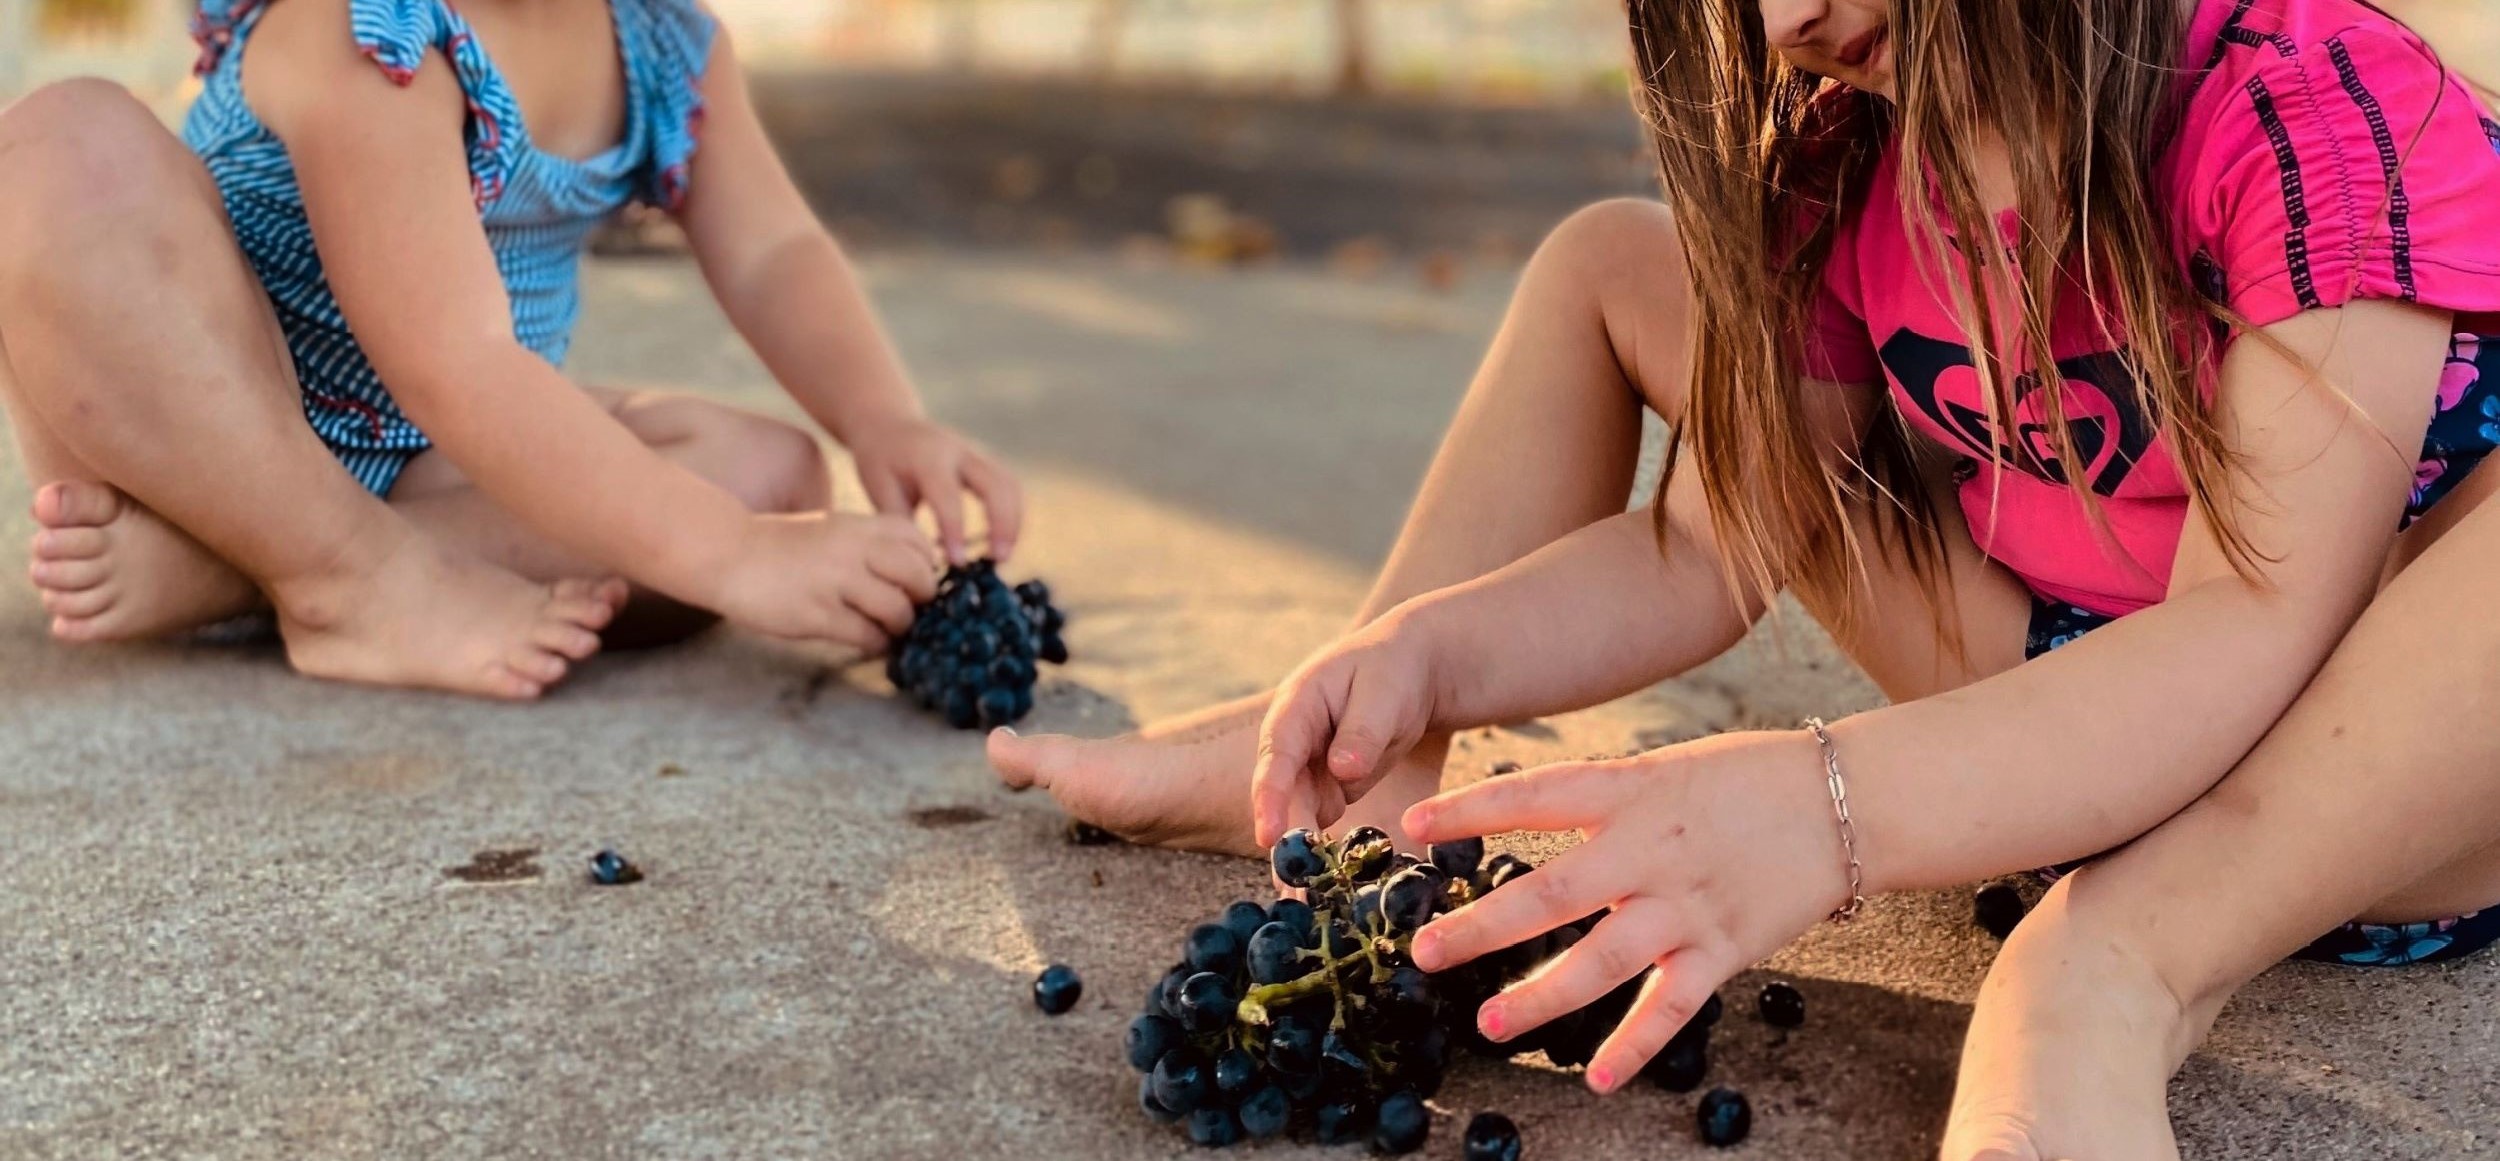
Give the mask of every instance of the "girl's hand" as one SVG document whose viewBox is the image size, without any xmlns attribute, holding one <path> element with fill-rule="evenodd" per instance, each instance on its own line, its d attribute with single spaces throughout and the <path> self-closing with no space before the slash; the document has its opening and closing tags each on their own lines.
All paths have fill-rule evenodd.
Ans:
<svg viewBox="0 0 2500 1161">
<path fill-rule="evenodd" d="M 1583 830 L 1588 840 L 1517 881 L 1425 926 L 1412 946 L 1416 965 L 1428 972 L 1446 970 L 1612 906 L 1614 912 L 1549 966 L 1484 1004 L 1477 1017 L 1483 1035 L 1500 1043 L 1597 1001 L 1618 985 L 1655 966 L 1638 999 L 1589 1064 L 1588 1084 L 1609 1093 L 1641 1070 L 1728 977 L 1783 947 L 1834 910 L 1849 895 L 1845 860 L 1815 741 L 1807 733 L 1730 733 L 1621 760 L 1553 765 L 1480 783 L 1421 802 L 1404 814 L 1404 827 L 1418 841 L 1439 842 L 1517 830 Z"/>
<path fill-rule="evenodd" d="M 1309 659 L 1280 687 L 1263 722 L 1252 788 L 1254 831 L 1261 847 L 1269 846 L 1295 827 L 1325 828 L 1424 736 L 1433 723 L 1437 691 L 1429 643 L 1403 609 L 1383 616 Z"/>
<path fill-rule="evenodd" d="M 986 514 L 990 554 L 1002 562 L 1012 556 L 1022 523 L 1023 499 L 1019 483 L 983 450 L 957 432 L 921 417 L 902 417 L 847 433 L 859 476 L 878 514 L 909 516 L 925 503 L 936 521 L 946 560 L 954 564 L 969 563 L 963 495 L 968 491 L 979 498 Z"/>
<path fill-rule="evenodd" d="M 821 512 L 792 515 L 752 515 L 738 550 L 721 577 L 715 610 L 736 624 L 773 637 L 845 644 L 870 655 L 882 654 L 894 638 L 908 630 L 917 606 L 934 597 L 940 564 L 924 534 L 906 517 Z"/>
</svg>

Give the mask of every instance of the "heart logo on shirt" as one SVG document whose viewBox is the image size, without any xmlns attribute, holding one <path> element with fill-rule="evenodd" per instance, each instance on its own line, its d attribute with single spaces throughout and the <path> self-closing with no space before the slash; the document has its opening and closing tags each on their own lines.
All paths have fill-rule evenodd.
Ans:
<svg viewBox="0 0 2500 1161">
<path fill-rule="evenodd" d="M 1993 429 L 1980 396 L 1973 354 L 1968 347 L 1902 328 L 1882 345 L 1878 354 L 1903 394 L 1927 417 L 1971 451 L 2040 479 L 2065 485 L 2070 479 L 2067 465 L 2058 452 L 2042 398 L 2043 377 L 2030 371 L 2016 377 L 2010 439 Z M 2113 495 L 2153 445 L 2157 432 L 2136 403 L 2131 355 L 2123 349 L 2060 360 L 2057 365 L 2064 390 L 2064 408 L 2075 451 L 2091 491 L 2105 497 Z"/>
</svg>

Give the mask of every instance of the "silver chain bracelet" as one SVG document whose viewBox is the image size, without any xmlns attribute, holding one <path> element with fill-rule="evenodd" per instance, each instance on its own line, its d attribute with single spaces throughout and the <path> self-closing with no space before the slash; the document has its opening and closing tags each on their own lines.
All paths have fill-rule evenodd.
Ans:
<svg viewBox="0 0 2500 1161">
<path fill-rule="evenodd" d="M 1829 915 L 1832 921 L 1844 923 L 1853 920 L 1863 907 L 1863 869 L 1858 854 L 1855 830 L 1848 803 L 1846 786 L 1839 762 L 1836 747 L 1822 719 L 1809 716 L 1804 723 L 1818 742 L 1826 771 L 1828 788 L 1832 799 L 1847 864 L 1850 897 L 1847 902 Z"/>
</svg>

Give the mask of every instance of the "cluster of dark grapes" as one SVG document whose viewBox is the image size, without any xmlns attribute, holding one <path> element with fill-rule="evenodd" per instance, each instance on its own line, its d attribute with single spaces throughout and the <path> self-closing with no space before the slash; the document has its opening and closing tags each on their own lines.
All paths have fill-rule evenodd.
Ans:
<svg viewBox="0 0 2500 1161">
<path fill-rule="evenodd" d="M 949 569 L 934 599 L 917 610 L 913 624 L 889 655 L 886 672 L 891 683 L 958 729 L 991 728 L 1019 721 L 1032 709 L 1038 662 L 1065 663 L 1069 656 L 1061 635 L 1065 617 L 1051 604 L 1049 588 L 1037 578 L 1009 588 L 988 558 Z"/>
<path fill-rule="evenodd" d="M 1486 858 L 1481 839 L 1434 845 L 1427 860 L 1396 851 L 1385 832 L 1364 826 L 1333 842 L 1304 829 L 1288 833 L 1270 852 L 1276 878 L 1308 898 L 1233 902 L 1220 917 L 1189 932 L 1178 962 L 1151 989 L 1125 1040 L 1126 1059 L 1141 1076 L 1137 1103 L 1161 1123 L 1183 1122 L 1194 1142 L 1217 1147 L 1292 1133 L 1326 1144 L 1367 1142 L 1379 1153 L 1405 1153 L 1422 1146 L 1431 1126 L 1423 1102 L 1436 1094 L 1456 1052 L 1502 1057 L 1541 1052 L 1560 1067 L 1584 1067 L 1638 995 L 1637 978 L 1590 1006 L 1507 1043 L 1494 1044 L 1475 1031 L 1475 1013 L 1484 1001 L 1578 942 L 1605 916 L 1602 912 L 1450 971 L 1427 975 L 1411 961 L 1412 936 L 1435 916 L 1465 905 L 1531 872 L 1532 864 L 1506 853 Z M 1708 1040 L 1723 1008 L 1715 995 L 1643 1072 L 1671 1092 L 1691 1092 L 1707 1073 Z M 1697 1117 L 1702 1138 L 1712 1144 L 1733 1144 L 1746 1134 L 1751 1116 L 1740 1093 L 1718 1089 L 1706 1097 Z M 1490 1124 L 1482 1156 L 1516 1156 L 1516 1129 L 1499 1135 Z"/>
<path fill-rule="evenodd" d="M 1331 844 L 1306 831 L 1294 831 L 1275 847 L 1273 861 L 1281 882 L 1305 890 L 1307 901 L 1283 898 L 1266 907 L 1243 900 L 1189 934 L 1179 962 L 1149 992 L 1145 1011 L 1127 1030 L 1126 1059 L 1141 1074 L 1139 1106 L 1164 1122 L 1185 1121 L 1190 1137 L 1201 1145 L 1220 1146 L 1294 1132 L 1324 1144 L 1365 1142 L 1384 1153 L 1406 1153 L 1422 1146 L 1431 1125 L 1423 1101 L 1437 1092 L 1453 1051 L 1445 998 L 1409 955 L 1413 933 L 1434 916 L 1460 903 L 1482 853 L 1481 841 L 1437 847 L 1430 863 L 1396 852 L 1385 832 L 1364 827 Z"/>
</svg>

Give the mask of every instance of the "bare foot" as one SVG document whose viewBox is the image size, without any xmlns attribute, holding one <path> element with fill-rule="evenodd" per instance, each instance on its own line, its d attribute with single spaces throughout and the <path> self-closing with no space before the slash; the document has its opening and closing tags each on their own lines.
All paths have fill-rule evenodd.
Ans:
<svg viewBox="0 0 2500 1161">
<path fill-rule="evenodd" d="M 424 688 L 509 700 L 534 700 L 600 647 L 599 631 L 611 621 L 628 593 L 623 580 L 535 583 L 477 559 L 445 550 L 425 536 L 404 526 L 384 535 L 379 551 L 336 576 L 275 588 L 279 627 L 292 666 L 308 676 L 376 685 Z"/>
<path fill-rule="evenodd" d="M 64 480 L 42 486 L 36 494 L 32 513 L 41 527 L 31 542 L 29 574 L 51 619 L 54 637 L 67 642 L 127 641 L 163 637 L 239 616 L 264 603 L 250 580 L 186 534 L 109 485 Z"/>
<path fill-rule="evenodd" d="M 1264 854 L 1252 839 L 1249 792 L 1260 726 L 1271 696 L 1264 693 L 1149 726 L 1136 734 L 1104 741 L 1057 736 L 1021 737 L 1008 730 L 994 731 L 987 752 L 1002 781 L 1012 788 L 1042 787 L 1072 816 L 1142 845 L 1258 857 Z M 1446 744 L 1436 739 L 1417 749 L 1350 810 L 1338 829 L 1371 824 L 1389 832 L 1401 847 L 1410 845 L 1398 820 L 1405 808 L 1437 791 Z"/>
<path fill-rule="evenodd" d="M 2117 940 L 2094 934 L 2073 919 L 2068 903 L 2072 878 L 2055 887 L 2006 942 L 1982 987 L 1967 1038 L 1942 1155 L 1945 1161 L 2101 1161 L 2106 1158 L 2175 1159 L 2179 1154 L 2166 1109 L 2167 1081 L 2212 1020 L 2213 1012 L 2187 1013 L 2149 964 Z"/>
</svg>

